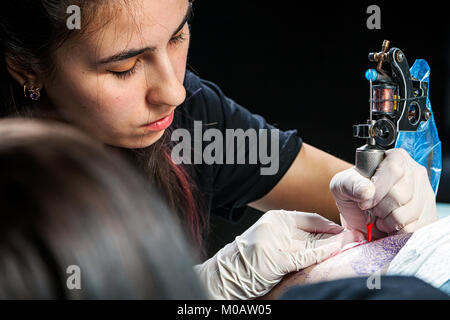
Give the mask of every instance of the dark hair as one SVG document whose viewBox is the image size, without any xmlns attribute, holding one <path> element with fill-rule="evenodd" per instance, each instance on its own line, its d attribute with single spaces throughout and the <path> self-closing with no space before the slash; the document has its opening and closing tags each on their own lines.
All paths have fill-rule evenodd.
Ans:
<svg viewBox="0 0 450 320">
<path fill-rule="evenodd" d="M 74 128 L 60 123 L 27 119 L 8 119 L 0 121 L 0 202 L 1 214 L 0 235 L 0 298 L 11 299 L 201 299 L 205 297 L 200 282 L 192 269 L 194 258 L 177 220 L 156 190 L 119 156 Z M 66 271 L 73 264 L 81 269 L 81 290 L 69 290 L 65 284 L 69 276 Z"/>
<path fill-rule="evenodd" d="M 100 10 L 103 25 L 113 18 L 115 6 L 124 6 L 128 0 L 113 1 L 99 0 L 15 0 L 3 2 L 0 12 L 0 81 L 4 84 L 0 89 L 0 117 L 22 116 L 48 118 L 66 121 L 58 118 L 53 110 L 45 110 L 45 106 L 38 106 L 23 96 L 23 87 L 12 78 L 6 67 L 6 58 L 17 66 L 44 75 L 51 76 L 54 71 L 54 51 L 66 41 L 79 37 L 85 36 L 90 24 L 91 30 L 101 26 L 98 21 L 94 26 L 94 17 L 98 17 Z M 149 178 L 160 190 L 171 206 L 190 229 L 190 240 L 195 243 L 201 254 L 205 254 L 203 240 L 206 233 L 208 224 L 200 196 L 196 188 L 193 166 L 176 165 L 169 156 L 171 151 L 170 130 L 166 130 L 162 138 L 152 145 L 143 149 L 125 149 L 132 159 L 147 174 Z M 66 25 L 67 14 L 65 9 L 71 5 L 76 5 L 81 8 L 83 25 L 82 30 L 69 30 Z"/>
</svg>

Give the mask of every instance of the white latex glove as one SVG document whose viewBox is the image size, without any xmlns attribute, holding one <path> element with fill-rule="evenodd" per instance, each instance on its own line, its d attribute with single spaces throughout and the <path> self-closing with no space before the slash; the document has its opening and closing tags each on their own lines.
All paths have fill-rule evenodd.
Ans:
<svg viewBox="0 0 450 320">
<path fill-rule="evenodd" d="M 358 232 L 346 231 L 340 226 L 316 214 L 293 211 L 277 210 L 267 212 L 253 225 L 234 241 L 217 252 L 215 256 L 200 265 L 195 266 L 194 270 L 198 273 L 210 297 L 214 299 L 250 299 L 262 296 L 272 288 L 288 273 L 302 269 L 319 262 L 338 252 L 346 244 L 364 239 L 364 235 Z"/>
<path fill-rule="evenodd" d="M 437 215 L 435 197 L 425 168 L 412 159 L 404 149 L 399 148 L 386 151 L 386 156 L 377 169 L 374 175 L 370 180 L 362 176 L 353 168 L 341 172 L 335 175 L 331 181 L 330 188 L 340 212 L 342 225 L 347 228 L 361 231 L 366 233 L 367 215 L 363 210 L 372 209 L 373 220 L 375 221 L 372 231 L 374 240 L 388 234 L 407 233 L 413 232 L 421 227 L 437 220 Z"/>
</svg>

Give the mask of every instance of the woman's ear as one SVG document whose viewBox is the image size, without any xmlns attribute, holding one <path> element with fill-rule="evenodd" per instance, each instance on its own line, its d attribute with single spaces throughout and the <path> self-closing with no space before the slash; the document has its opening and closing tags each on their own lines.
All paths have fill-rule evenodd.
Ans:
<svg viewBox="0 0 450 320">
<path fill-rule="evenodd" d="M 26 84 L 30 84 L 36 87 L 42 88 L 42 83 L 36 73 L 25 70 L 24 69 L 19 67 L 14 60 L 8 57 L 5 60 L 7 69 L 10 75 L 22 86 Z"/>
</svg>

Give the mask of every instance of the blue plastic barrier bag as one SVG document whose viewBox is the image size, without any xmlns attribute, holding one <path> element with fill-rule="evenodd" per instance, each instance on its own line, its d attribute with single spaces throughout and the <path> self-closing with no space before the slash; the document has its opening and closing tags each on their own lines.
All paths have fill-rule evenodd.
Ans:
<svg viewBox="0 0 450 320">
<path fill-rule="evenodd" d="M 421 122 L 416 132 L 399 132 L 395 146 L 395 148 L 402 148 L 406 150 L 415 161 L 424 166 L 427 170 L 431 185 L 436 195 L 437 194 L 442 168 L 441 142 L 439 139 L 431 104 L 427 96 L 426 106 L 431 112 L 431 116 L 427 122 Z M 411 76 L 419 80 L 424 81 L 429 83 L 430 68 L 427 62 L 422 59 L 417 59 L 410 70 Z"/>
</svg>

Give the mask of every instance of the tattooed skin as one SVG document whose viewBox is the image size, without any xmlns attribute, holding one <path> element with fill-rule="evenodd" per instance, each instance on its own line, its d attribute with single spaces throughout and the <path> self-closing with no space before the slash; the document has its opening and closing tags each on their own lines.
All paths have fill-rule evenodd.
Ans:
<svg viewBox="0 0 450 320">
<path fill-rule="evenodd" d="M 387 237 L 374 242 L 372 244 L 368 243 L 359 247 L 359 255 L 350 255 L 350 263 L 351 267 L 358 276 L 365 276 L 370 275 L 388 265 L 393 259 L 398 252 L 406 243 L 412 234 L 405 234 L 403 235 Z"/>
<path fill-rule="evenodd" d="M 312 283 L 349 277 L 368 276 L 378 271 L 384 274 L 395 256 L 410 238 L 411 234 L 403 234 L 390 236 L 371 242 L 367 242 L 340 253 L 320 263 L 290 274 L 286 275 L 280 283 L 276 286 L 263 298 L 266 299 L 276 299 L 288 288 L 294 285 Z"/>
</svg>

